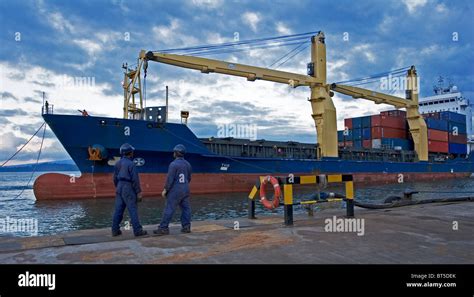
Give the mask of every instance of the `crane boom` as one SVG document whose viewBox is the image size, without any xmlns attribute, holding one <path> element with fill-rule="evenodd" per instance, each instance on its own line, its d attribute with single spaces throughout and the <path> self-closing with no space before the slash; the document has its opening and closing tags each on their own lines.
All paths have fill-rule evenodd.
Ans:
<svg viewBox="0 0 474 297">
<path fill-rule="evenodd" d="M 402 98 L 381 93 L 357 87 L 335 84 L 331 84 L 331 90 L 356 98 L 361 98 L 373 101 L 378 104 L 389 104 L 399 108 L 406 108 L 407 112 L 407 120 L 409 125 L 409 129 L 413 139 L 416 152 L 420 161 L 428 161 L 428 143 L 427 126 L 418 109 L 418 90 L 416 69 L 413 65 L 407 72 L 407 99 Z"/>
<path fill-rule="evenodd" d="M 370 100 L 378 104 L 389 104 L 394 106 L 397 108 L 404 108 L 410 105 L 413 105 L 414 103 L 402 98 L 381 93 L 357 87 L 351 86 L 342 85 L 333 83 L 331 86 L 331 90 L 336 91 L 336 92 L 350 96 L 356 99 L 361 98 L 365 99 Z"/>
<path fill-rule="evenodd" d="M 235 76 L 244 77 L 249 81 L 262 80 L 275 82 L 279 83 L 288 84 L 293 87 L 304 86 L 311 86 L 317 84 L 322 84 L 321 80 L 311 76 L 269 69 L 267 68 L 253 66 L 204 58 L 198 57 L 163 53 L 150 51 L 143 55 L 144 51 L 142 51 L 140 56 L 149 60 L 181 67 L 198 70 L 204 73 L 209 73 L 213 72 L 223 74 Z"/>
</svg>

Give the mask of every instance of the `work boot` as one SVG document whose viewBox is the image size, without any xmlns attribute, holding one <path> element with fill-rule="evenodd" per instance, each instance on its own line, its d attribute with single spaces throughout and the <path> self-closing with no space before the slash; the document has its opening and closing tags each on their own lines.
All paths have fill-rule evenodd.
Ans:
<svg viewBox="0 0 474 297">
<path fill-rule="evenodd" d="M 137 237 L 147 235 L 147 231 L 142 229 L 143 230 L 141 230 L 134 234 L 136 238 Z"/>
<path fill-rule="evenodd" d="M 191 229 L 190 226 L 185 226 L 187 227 L 183 227 L 181 230 L 182 233 L 191 233 Z"/>
<path fill-rule="evenodd" d="M 169 229 L 157 228 L 159 229 L 154 230 L 153 233 L 159 236 L 165 235 L 169 235 Z"/>
<path fill-rule="evenodd" d="M 112 235 L 113 237 L 120 236 L 122 233 L 120 229 L 118 230 L 115 231 L 115 230 L 112 231 Z"/>
</svg>

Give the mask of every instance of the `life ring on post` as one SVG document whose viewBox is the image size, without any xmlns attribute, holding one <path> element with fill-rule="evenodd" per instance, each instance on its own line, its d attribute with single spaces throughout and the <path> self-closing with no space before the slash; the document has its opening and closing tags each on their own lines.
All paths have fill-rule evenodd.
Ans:
<svg viewBox="0 0 474 297">
<path fill-rule="evenodd" d="M 263 204 L 265 208 L 272 210 L 278 207 L 279 206 L 279 202 L 281 195 L 281 190 L 278 179 L 272 176 L 266 176 L 262 181 L 260 187 L 260 200 L 262 204 Z M 272 201 L 268 200 L 266 196 L 265 187 L 266 183 L 271 183 L 274 189 L 275 194 Z"/>
</svg>

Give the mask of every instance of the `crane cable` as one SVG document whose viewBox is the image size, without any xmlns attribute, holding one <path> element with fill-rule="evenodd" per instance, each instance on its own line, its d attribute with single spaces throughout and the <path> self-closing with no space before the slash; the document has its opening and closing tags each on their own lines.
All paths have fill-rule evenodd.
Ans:
<svg viewBox="0 0 474 297">
<path fill-rule="evenodd" d="M 289 57 L 285 60 L 275 67 L 277 69 L 293 58 L 304 50 L 309 47 L 310 44 L 308 44 L 302 48 Z"/>
<path fill-rule="evenodd" d="M 195 46 L 191 47 L 178 48 L 164 49 L 158 50 L 155 52 L 203 56 L 214 54 L 219 54 L 243 51 L 254 49 L 276 47 L 280 47 L 292 45 L 298 45 L 304 42 L 313 35 L 319 33 L 319 31 L 310 32 L 290 35 L 288 35 L 256 39 L 243 41 L 229 42 L 216 44 Z"/>
<path fill-rule="evenodd" d="M 396 76 L 400 76 L 400 75 L 405 73 L 410 67 L 411 66 L 406 66 L 408 67 L 404 67 L 397 69 L 384 72 L 375 74 L 369 76 L 342 81 L 336 82 L 334 83 L 339 84 L 349 84 L 366 81 L 369 80 L 377 79 L 388 75 Z"/>
<path fill-rule="evenodd" d="M 273 63 L 266 67 L 269 68 L 281 61 L 286 57 L 305 44 L 305 42 L 303 42 L 301 43 L 290 51 L 288 52 L 284 55 L 278 59 L 273 62 Z"/>
<path fill-rule="evenodd" d="M 229 42 L 209 45 L 203 45 L 191 47 L 176 48 L 157 50 L 158 52 L 167 53 L 173 53 L 190 51 L 192 52 L 201 51 L 205 51 L 217 49 L 221 49 L 227 47 L 232 47 L 244 45 L 250 45 L 255 44 L 266 43 L 269 41 L 276 41 L 280 43 L 283 43 L 307 38 L 314 34 L 321 32 L 319 31 L 312 31 L 314 32 L 309 32 L 297 34 L 279 36 L 275 37 L 271 37 L 254 39 L 250 40 Z"/>
</svg>

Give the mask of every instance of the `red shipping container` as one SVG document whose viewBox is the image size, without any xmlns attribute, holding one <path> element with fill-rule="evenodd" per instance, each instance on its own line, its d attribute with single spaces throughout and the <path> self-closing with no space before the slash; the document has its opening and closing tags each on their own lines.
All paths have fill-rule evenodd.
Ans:
<svg viewBox="0 0 474 297">
<path fill-rule="evenodd" d="M 399 138 L 406 139 L 407 137 L 407 131 L 403 129 L 397 129 L 385 127 L 374 127 L 370 128 L 372 129 L 371 133 L 372 139 L 387 138 Z"/>
<path fill-rule="evenodd" d="M 401 117 L 406 118 L 406 111 L 398 110 L 388 110 L 390 111 L 386 111 L 380 112 L 380 115 L 384 116 L 395 117 Z"/>
<path fill-rule="evenodd" d="M 448 139 L 450 143 L 456 143 L 463 144 L 467 144 L 467 138 L 466 134 L 462 134 L 454 135 L 451 133 L 449 133 L 449 135 Z"/>
<path fill-rule="evenodd" d="M 429 140 L 428 143 L 428 151 L 431 152 L 448 153 L 449 147 L 448 142 L 435 141 Z"/>
<path fill-rule="evenodd" d="M 352 124 L 352 118 L 347 118 L 349 119 L 345 119 L 344 122 L 345 128 L 350 129 L 354 128 L 353 127 Z"/>
<path fill-rule="evenodd" d="M 363 148 L 371 148 L 372 146 L 372 141 L 370 140 L 363 140 Z"/>
<path fill-rule="evenodd" d="M 380 121 L 380 126 L 385 127 L 400 129 L 404 129 L 405 130 L 407 126 L 405 117 L 400 117 L 402 116 L 397 117 L 387 116 L 381 116 Z"/>
<path fill-rule="evenodd" d="M 444 131 L 436 130 L 432 129 L 428 129 L 428 139 L 431 140 L 446 142 L 448 141 L 448 132 Z"/>
<path fill-rule="evenodd" d="M 351 141 L 345 141 L 345 147 L 352 147 L 353 146 L 353 142 Z"/>
<path fill-rule="evenodd" d="M 381 115 L 372 115 L 371 118 L 371 123 L 372 127 L 376 127 L 381 126 Z"/>
</svg>

